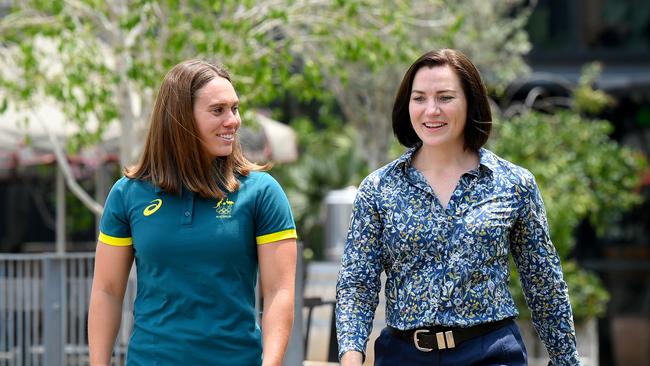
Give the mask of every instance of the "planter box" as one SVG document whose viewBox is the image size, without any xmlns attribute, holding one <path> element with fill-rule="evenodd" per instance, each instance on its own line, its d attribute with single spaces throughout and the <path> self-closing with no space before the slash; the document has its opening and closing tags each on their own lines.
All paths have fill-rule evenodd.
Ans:
<svg viewBox="0 0 650 366">
<path fill-rule="evenodd" d="M 599 366 L 597 322 L 595 319 L 591 319 L 576 324 L 576 331 L 578 350 L 583 366 Z M 520 329 L 528 354 L 528 362 L 529 366 L 547 366 L 549 361 L 549 357 L 544 346 L 538 337 L 534 329 L 530 320 L 523 320 L 519 319 L 517 323 Z M 620 364 L 628 366 L 628 364 Z"/>
</svg>

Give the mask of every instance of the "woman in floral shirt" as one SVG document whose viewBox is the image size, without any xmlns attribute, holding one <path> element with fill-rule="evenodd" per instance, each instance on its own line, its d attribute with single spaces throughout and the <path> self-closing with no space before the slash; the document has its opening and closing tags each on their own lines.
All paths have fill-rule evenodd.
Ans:
<svg viewBox="0 0 650 366">
<path fill-rule="evenodd" d="M 490 133 L 492 120 L 485 87 L 477 68 L 460 51 L 443 49 L 425 53 L 407 71 L 398 90 L 393 109 L 393 130 L 401 144 L 409 148 L 400 158 L 370 174 L 361 184 L 355 202 L 337 286 L 337 332 L 341 361 L 344 366 L 361 365 L 381 287 L 380 275 L 383 270 L 387 276 L 385 289 L 387 325 L 375 343 L 375 365 L 526 365 L 526 351 L 514 318 L 519 314 L 509 290 L 509 254 L 514 259 L 533 318 L 533 323 L 550 356 L 552 365 L 579 365 L 572 313 L 559 259 L 549 236 L 544 206 L 533 175 L 527 170 L 502 159 L 483 147 Z"/>
</svg>

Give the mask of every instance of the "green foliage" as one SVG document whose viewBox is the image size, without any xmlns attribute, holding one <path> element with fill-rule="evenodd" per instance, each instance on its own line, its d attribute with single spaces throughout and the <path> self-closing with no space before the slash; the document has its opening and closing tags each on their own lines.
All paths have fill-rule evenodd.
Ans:
<svg viewBox="0 0 650 366">
<path fill-rule="evenodd" d="M 554 242 L 561 256 L 565 257 L 569 255 L 573 246 L 573 229 L 587 216 L 596 228 L 601 231 L 625 210 L 640 202 L 640 196 L 634 191 L 638 184 L 643 163 L 641 155 L 619 145 L 608 137 L 613 128 L 608 121 L 587 119 L 572 111 L 560 111 L 552 115 L 533 112 L 518 116 L 506 121 L 499 121 L 495 126 L 497 137 L 492 140 L 491 147 L 501 156 L 534 172 L 544 198 Z"/>
<path fill-rule="evenodd" d="M 69 237 L 78 234 L 86 233 L 91 230 L 96 226 L 96 218 L 83 204 L 76 196 L 70 192 L 66 192 L 65 198 L 66 210 L 66 233 Z M 86 180 L 84 185 L 89 186 L 93 182 L 89 180 Z M 55 202 L 55 197 L 53 197 L 53 208 L 56 204 Z"/>
<path fill-rule="evenodd" d="M 582 101 L 575 101 L 576 109 L 558 111 L 552 115 L 532 111 L 505 121 L 495 122 L 495 134 L 490 147 L 502 157 L 514 163 L 525 167 L 534 173 L 545 202 L 552 240 L 563 262 L 565 278 L 568 284 L 576 319 L 603 315 L 609 296 L 597 277 L 568 259 L 575 244 L 573 236 L 576 227 L 583 219 L 588 219 L 600 234 L 626 210 L 639 203 L 641 199 L 636 189 L 646 162 L 641 153 L 620 145 L 608 137 L 613 129 L 611 124 L 607 121 L 584 117 L 580 111 L 601 111 L 609 98 L 599 91 L 595 98 L 589 80 L 594 80 L 590 70 L 577 88 L 591 105 L 589 110 L 577 108 Z M 519 302 L 522 314 L 528 314 L 519 285 L 512 285 L 512 290 Z"/>
<path fill-rule="evenodd" d="M 181 60 L 194 57 L 216 58 L 230 68 L 245 109 L 265 106 L 287 93 L 298 95 L 305 100 L 319 99 L 334 91 L 328 89 L 326 79 L 344 83 L 350 77 L 356 77 L 345 65 L 353 64 L 370 73 L 407 53 L 417 41 L 404 25 L 411 21 L 411 31 L 419 13 L 406 0 L 389 4 L 375 0 L 360 0 L 339 2 L 305 1 L 287 1 L 285 6 L 271 6 L 265 1 L 163 1 L 137 0 L 126 3 L 89 0 L 74 1 L 13 0 L 9 14 L 0 20 L 2 55 L 0 59 L 0 85 L 6 93 L 7 100 L 18 108 L 30 108 L 38 102 L 56 103 L 70 122 L 79 125 L 81 133 L 68 143 L 72 151 L 97 142 L 109 123 L 120 122 L 124 135 L 141 134 L 158 83 L 169 68 Z M 131 151 L 122 151 L 122 155 L 131 155 Z M 457 33 L 459 24 L 452 26 Z M 404 51 L 395 48 L 399 43 Z"/>
<path fill-rule="evenodd" d="M 581 320 L 604 315 L 607 308 L 607 303 L 610 297 L 609 294 L 604 288 L 599 278 L 594 273 L 583 270 L 575 261 L 570 260 L 563 262 L 563 271 L 566 282 L 572 286 L 569 290 L 572 307 L 575 319 Z"/>
<path fill-rule="evenodd" d="M 348 125 L 344 126 L 339 120 L 325 118 L 321 122 L 324 126 L 318 129 L 307 119 L 301 119 L 291 122 L 299 137 L 299 142 L 302 149 L 299 160 L 293 164 L 275 166 L 271 172 L 278 180 L 284 188 L 291 203 L 299 234 L 299 238 L 304 242 L 308 253 L 307 258 L 313 255 L 314 259 L 323 259 L 323 230 L 322 226 L 324 210 L 323 203 L 324 197 L 330 190 L 342 188 L 351 185 L 358 185 L 368 173 L 367 164 L 359 150 L 356 131 Z M 330 115 L 330 111 L 322 111 L 323 116 Z"/>
<path fill-rule="evenodd" d="M 574 92 L 575 106 L 576 111 L 589 115 L 596 115 L 601 112 L 607 107 L 613 106 L 615 103 L 613 98 L 608 95 L 603 91 L 594 89 L 593 86 L 601 72 L 603 66 L 599 63 L 595 62 L 584 66 L 577 87 Z"/>
</svg>

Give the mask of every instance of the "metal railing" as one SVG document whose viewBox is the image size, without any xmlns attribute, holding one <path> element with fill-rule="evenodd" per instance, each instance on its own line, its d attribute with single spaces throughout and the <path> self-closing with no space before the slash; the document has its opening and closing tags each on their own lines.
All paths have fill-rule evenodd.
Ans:
<svg viewBox="0 0 650 366">
<path fill-rule="evenodd" d="M 332 309 L 331 316 L 329 320 L 330 324 L 328 345 L 327 348 L 327 362 L 338 362 L 338 348 L 336 331 L 335 308 L 336 302 L 333 300 L 324 300 L 319 297 L 304 298 L 304 308 L 307 309 L 305 333 L 304 334 L 304 343 L 303 347 L 305 354 L 307 354 L 309 345 L 309 339 L 314 308 L 322 306 L 330 306 Z"/>
<path fill-rule="evenodd" d="M 50 253 L 28 254 L 0 254 L 0 366 L 89 366 L 89 356 L 87 336 L 87 318 L 94 266 L 94 252 L 56 254 Z M 304 333 L 309 334 L 309 328 L 303 329 L 303 280 L 304 263 L 299 255 L 297 266 L 296 307 L 294 326 L 285 357 L 285 366 L 301 365 L 305 355 Z M 133 305 L 135 300 L 136 286 L 135 266 L 133 266 L 127 287 L 122 312 L 122 321 L 116 341 L 111 366 L 124 366 L 128 343 L 133 324 Z M 310 298 L 304 305 L 309 311 L 308 319 L 311 324 L 311 311 L 315 306 L 332 305 L 333 301 L 316 303 Z M 335 355 L 337 350 L 330 345 L 329 353 Z"/>
<path fill-rule="evenodd" d="M 87 335 L 87 317 L 94 264 L 94 253 L 68 253 L 60 255 L 49 254 L 0 254 L 0 366 L 34 366 L 89 365 Z M 135 278 L 132 271 L 124 301 L 122 322 L 114 350 L 113 365 L 123 365 L 127 346 L 133 322 L 132 307 L 135 295 Z"/>
<path fill-rule="evenodd" d="M 38 366 L 89 365 L 87 333 L 87 319 L 94 266 L 94 252 L 78 253 L 0 254 L 0 366 Z M 298 255 L 294 323 L 284 362 L 284 366 L 294 366 L 302 364 L 306 355 L 314 308 L 327 305 L 333 308 L 334 301 L 311 297 L 303 304 L 305 264 L 302 255 Z M 133 266 L 129 278 L 122 310 L 122 320 L 113 353 L 112 366 L 124 365 L 129 338 L 133 325 L 133 307 L 136 291 L 135 266 Z M 335 361 L 337 352 L 335 324 L 331 315 L 327 328 L 329 328 L 328 359 Z M 305 330 L 303 323 L 303 305 L 308 313 L 308 324 Z M 335 279 L 326 283 L 328 288 L 334 289 Z M 297 253 L 302 253 L 302 243 L 298 241 Z M 351 200 L 343 202 L 339 201 L 329 203 L 340 205 L 346 202 L 351 205 Z M 347 220 L 339 222 L 347 228 Z M 345 229 L 337 230 L 344 236 Z"/>
</svg>

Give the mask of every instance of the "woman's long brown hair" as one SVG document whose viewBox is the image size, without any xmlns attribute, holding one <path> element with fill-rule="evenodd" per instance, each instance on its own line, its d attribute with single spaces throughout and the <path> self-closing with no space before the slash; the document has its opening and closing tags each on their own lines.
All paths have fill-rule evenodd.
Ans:
<svg viewBox="0 0 650 366">
<path fill-rule="evenodd" d="M 204 149 L 199 139 L 193 112 L 193 106 L 198 91 L 212 79 L 220 77 L 232 82 L 229 73 L 221 66 L 199 60 L 188 60 L 178 64 L 168 72 L 163 81 L 155 101 L 144 149 L 139 163 L 132 167 L 124 169 L 125 174 L 128 178 L 149 181 L 166 192 L 180 193 L 183 186 L 205 198 L 223 199 L 227 192 L 235 192 L 239 187 L 237 176 L 247 176 L 250 171 L 266 170 L 268 166 L 260 166 L 249 161 L 244 157 L 237 135 L 234 143 L 232 153 L 226 157 L 211 158 Z"/>
</svg>

